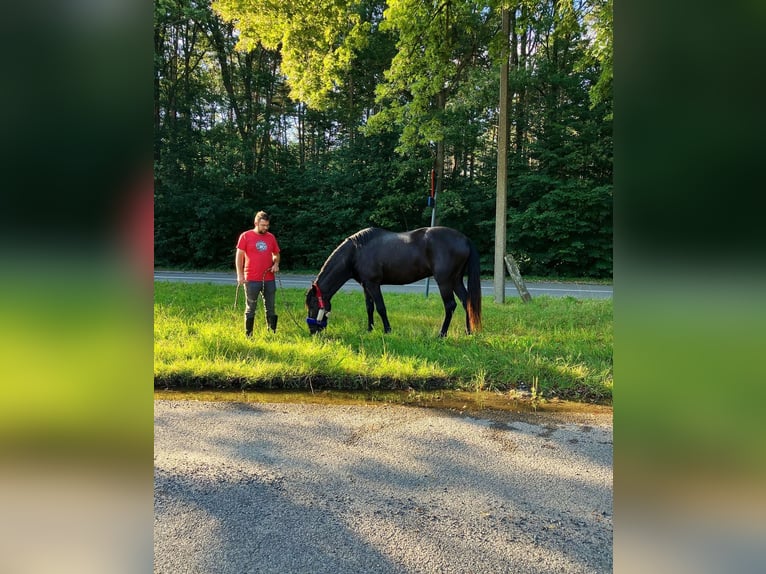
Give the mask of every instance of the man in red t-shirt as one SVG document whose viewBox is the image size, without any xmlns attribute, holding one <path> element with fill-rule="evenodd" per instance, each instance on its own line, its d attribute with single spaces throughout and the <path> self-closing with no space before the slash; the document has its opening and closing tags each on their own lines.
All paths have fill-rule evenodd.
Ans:
<svg viewBox="0 0 766 574">
<path fill-rule="evenodd" d="M 275 300 L 276 286 L 274 273 L 279 272 L 280 249 L 275 236 L 269 232 L 270 216 L 264 211 L 259 211 L 254 217 L 254 229 L 242 233 L 238 238 L 235 260 L 238 286 L 244 284 L 246 293 L 245 328 L 246 335 L 251 338 L 258 295 L 263 292 L 268 328 L 271 332 L 276 332 L 278 317 L 275 312 Z"/>
</svg>

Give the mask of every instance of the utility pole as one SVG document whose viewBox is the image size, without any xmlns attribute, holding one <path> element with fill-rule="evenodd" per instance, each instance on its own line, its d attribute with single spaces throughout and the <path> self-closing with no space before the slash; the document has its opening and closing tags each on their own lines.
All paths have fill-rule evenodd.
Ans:
<svg viewBox="0 0 766 574">
<path fill-rule="evenodd" d="M 496 303 L 504 304 L 505 296 L 505 278 L 504 259 L 506 248 L 507 203 L 508 114 L 509 43 L 510 27 L 510 12 L 505 6 L 502 10 L 502 32 L 503 36 L 502 49 L 502 58 L 500 78 L 500 101 L 498 123 L 497 191 L 496 202 L 494 264 L 494 297 Z"/>
</svg>

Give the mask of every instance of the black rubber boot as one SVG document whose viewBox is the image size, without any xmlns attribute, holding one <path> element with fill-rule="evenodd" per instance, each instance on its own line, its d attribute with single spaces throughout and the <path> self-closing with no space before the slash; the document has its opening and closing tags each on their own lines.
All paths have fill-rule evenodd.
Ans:
<svg viewBox="0 0 766 574">
<path fill-rule="evenodd" d="M 246 317 L 245 320 L 245 333 L 246 337 L 252 337 L 253 326 L 254 322 L 254 317 L 249 317 L 251 318 Z"/>
<path fill-rule="evenodd" d="M 269 330 L 272 332 L 276 332 L 277 328 L 277 325 L 278 315 L 274 315 L 269 317 L 268 318 L 268 322 Z"/>
</svg>

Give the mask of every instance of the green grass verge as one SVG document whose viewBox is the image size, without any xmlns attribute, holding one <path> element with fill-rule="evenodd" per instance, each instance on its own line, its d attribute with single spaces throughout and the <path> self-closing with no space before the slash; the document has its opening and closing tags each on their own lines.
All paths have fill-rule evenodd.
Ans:
<svg viewBox="0 0 766 574">
<path fill-rule="evenodd" d="M 316 337 L 310 337 L 305 323 L 304 290 L 283 288 L 277 292 L 278 333 L 267 333 L 261 302 L 258 310 L 253 339 L 243 337 L 243 292 L 239 293 L 238 307 L 234 309 L 235 289 L 231 286 L 158 282 L 155 286 L 154 361 L 155 388 L 262 389 L 328 389 L 343 390 L 448 389 L 462 391 L 531 391 L 540 397 L 606 403 L 611 402 L 613 384 L 612 353 L 612 301 L 540 297 L 525 305 L 518 298 L 497 306 L 490 297 L 483 300 L 483 331 L 467 337 L 464 332 L 465 316 L 460 306 L 456 312 L 447 338 L 436 337 L 443 317 L 441 298 L 434 292 L 430 296 L 390 293 L 384 294 L 393 331 L 384 336 L 377 314 L 375 331 L 366 332 L 366 313 L 362 293 L 337 293 L 333 299 L 333 312 L 327 331 Z"/>
</svg>

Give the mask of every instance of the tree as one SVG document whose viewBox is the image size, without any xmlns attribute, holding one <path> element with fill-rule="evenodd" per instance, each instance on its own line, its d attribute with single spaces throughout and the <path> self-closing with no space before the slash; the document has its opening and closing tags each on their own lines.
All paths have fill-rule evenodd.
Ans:
<svg viewBox="0 0 766 574">
<path fill-rule="evenodd" d="M 509 243 L 525 271 L 548 276 L 578 274 L 604 276 L 611 274 L 612 214 L 612 151 L 611 122 L 606 120 L 609 101 L 592 106 L 588 88 L 596 82 L 599 72 L 597 65 L 584 66 L 589 41 L 583 13 L 575 10 L 573 4 L 551 2 L 538 5 L 538 10 L 528 19 L 529 36 L 535 38 L 536 45 L 530 54 L 535 64 L 528 77 L 526 109 L 527 129 L 524 160 L 512 162 L 509 207 Z"/>
<path fill-rule="evenodd" d="M 593 107 L 611 101 L 613 76 L 613 0 L 592 0 L 592 9 L 584 15 L 584 22 L 592 38 L 586 49 L 586 57 L 580 66 L 581 70 L 591 65 L 598 65 L 599 72 L 598 79 L 590 88 L 590 99 Z M 607 119 L 612 119 L 611 105 L 608 108 Z"/>
<path fill-rule="evenodd" d="M 382 108 L 368 120 L 365 133 L 376 133 L 395 126 L 401 131 L 399 152 L 409 153 L 421 146 L 434 147 L 434 168 L 436 172 L 436 197 L 440 195 L 444 187 L 445 147 L 445 115 L 450 97 L 454 95 L 485 45 L 486 28 L 484 24 L 489 13 L 477 4 L 456 0 L 446 0 L 432 4 L 413 0 L 390 0 L 380 29 L 391 31 L 397 35 L 397 51 L 385 76 L 385 81 L 376 88 L 376 100 Z"/>
<path fill-rule="evenodd" d="M 155 186 L 156 256 L 158 264 L 206 267 L 230 266 L 234 236 L 251 223 L 254 210 L 265 208 L 274 213 L 273 228 L 280 233 L 284 266 L 317 267 L 342 238 L 370 224 L 404 230 L 428 224 L 430 211 L 425 204 L 433 165 L 438 169 L 439 223 L 459 228 L 474 239 L 486 268 L 492 263 L 499 165 L 507 160 L 507 245 L 524 271 L 542 274 L 611 274 L 611 0 L 498 0 L 485 4 L 464 1 L 366 0 L 218 0 L 216 13 L 206 0 L 155 0 Z M 503 42 L 508 50 L 508 150 L 498 150 L 499 54 Z M 508 7 L 509 29 L 501 34 L 500 7 Z M 316 234 L 317 218 L 324 220 L 321 237 Z"/>
<path fill-rule="evenodd" d="M 259 45 L 272 50 L 279 50 L 282 56 L 282 71 L 290 81 L 290 95 L 294 100 L 304 102 L 311 107 L 321 109 L 326 106 L 328 97 L 335 89 L 343 84 L 343 75 L 348 70 L 355 51 L 364 45 L 369 24 L 362 22 L 360 14 L 361 2 L 341 2 L 334 0 L 304 0 L 300 2 L 263 2 L 255 0 L 213 0 L 213 9 L 225 19 L 236 22 L 240 34 L 238 48 L 245 51 L 254 49 Z"/>
</svg>

